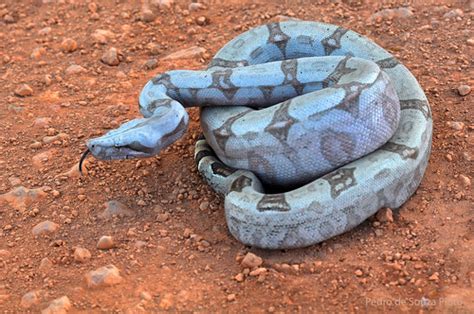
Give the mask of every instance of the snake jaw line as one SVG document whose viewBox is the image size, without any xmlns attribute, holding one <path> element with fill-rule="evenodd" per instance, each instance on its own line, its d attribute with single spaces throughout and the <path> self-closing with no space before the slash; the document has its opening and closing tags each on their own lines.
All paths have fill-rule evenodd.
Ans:
<svg viewBox="0 0 474 314">
<path fill-rule="evenodd" d="M 79 168 L 78 166 L 80 174 L 83 175 L 82 168 L 83 163 L 87 156 L 90 152 L 91 151 L 87 148 L 83 153 L 80 159 L 79 164 Z"/>
</svg>

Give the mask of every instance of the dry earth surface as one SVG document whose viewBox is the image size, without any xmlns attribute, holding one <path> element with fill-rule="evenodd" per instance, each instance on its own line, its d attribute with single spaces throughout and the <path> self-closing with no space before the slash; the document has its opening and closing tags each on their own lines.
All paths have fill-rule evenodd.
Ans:
<svg viewBox="0 0 474 314">
<path fill-rule="evenodd" d="M 0 236 L 0 310 L 7 312 L 43 310 L 47 313 L 80 312 L 220 311 L 283 312 L 335 312 L 474 312 L 474 228 L 472 188 L 472 132 L 473 38 L 474 1 L 372 1 L 356 0 L 334 1 L 229 1 L 201 3 L 158 1 L 143 4 L 137 1 L 7 0 L 0 1 Z M 107 162 L 88 159 L 86 176 L 80 177 L 76 166 L 87 140 L 139 115 L 136 100 L 142 86 L 155 74 L 172 69 L 202 69 L 218 49 L 237 34 L 259 24 L 293 17 L 338 24 L 366 35 L 398 57 L 416 75 L 431 103 L 434 120 L 433 150 L 425 177 L 416 194 L 400 209 L 384 210 L 352 231 L 310 248 L 284 251 L 265 251 L 243 246 L 228 234 L 223 211 L 223 201 L 201 180 L 193 160 L 194 141 L 199 134 L 198 109 L 190 109 L 192 121 L 187 135 L 154 159 Z M 169 54 L 193 47 L 177 57 L 165 58 Z"/>
</svg>

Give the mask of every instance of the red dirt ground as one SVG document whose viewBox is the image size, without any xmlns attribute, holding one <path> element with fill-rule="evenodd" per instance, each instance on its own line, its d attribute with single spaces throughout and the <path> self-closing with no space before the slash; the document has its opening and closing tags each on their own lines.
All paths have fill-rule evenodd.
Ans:
<svg viewBox="0 0 474 314">
<path fill-rule="evenodd" d="M 426 312 L 474 313 L 473 199 L 471 192 L 472 164 L 472 93 L 461 97 L 458 86 L 473 86 L 473 33 L 474 3 L 466 1 L 413 1 L 411 17 L 387 16 L 369 22 L 369 17 L 378 10 L 406 5 L 406 1 L 336 1 L 249 2 L 245 1 L 207 2 L 205 8 L 188 12 L 189 2 L 179 1 L 170 8 L 151 7 L 144 15 L 142 3 L 129 1 L 25 1 L 3 0 L 0 4 L 0 192 L 0 310 L 10 312 L 46 309 L 55 298 L 69 297 L 71 312 L 231 311 L 272 312 Z M 197 109 L 190 109 L 192 123 L 186 136 L 156 158 L 110 162 L 88 159 L 88 174 L 81 178 L 75 169 L 86 140 L 137 116 L 137 96 L 142 87 L 154 74 L 173 69 L 201 69 L 222 45 L 244 30 L 277 19 L 278 14 L 338 24 L 366 35 L 398 57 L 416 76 L 430 100 L 434 121 L 433 152 L 423 181 L 417 192 L 402 208 L 393 211 L 393 222 L 374 217 L 352 231 L 320 244 L 303 249 L 283 251 L 264 251 L 243 246 L 226 231 L 222 200 L 201 180 L 193 160 L 194 139 L 200 134 Z M 113 263 L 120 271 L 121 283 L 89 289 L 85 277 L 88 272 Z M 168 54 L 192 46 L 204 47 L 207 51 L 196 58 L 168 61 L 160 59 Z M 105 201 L 116 200 L 128 206 L 127 217 L 101 218 Z M 248 251 L 263 258 L 263 270 L 251 274 L 239 262 Z M 101 63 L 101 56 L 111 47 L 117 48 L 123 57 L 118 67 Z M 47 235 L 33 236 L 33 227 L 44 220 L 56 223 Z M 98 238 L 105 235 L 113 236 L 115 244 L 111 250 L 97 249 Z M 80 262 L 74 256 L 75 247 L 87 248 L 93 257 Z M 112 32 L 101 38 L 92 35 L 98 28 Z M 30 291 L 39 291 L 33 301 L 23 296 Z M 68 68 L 72 64 L 80 65 L 79 74 Z M 32 90 L 18 88 L 23 83 L 29 85 Z M 149 62 L 150 58 L 158 60 L 156 68 Z M 14 190 L 18 186 L 36 190 Z"/>
</svg>

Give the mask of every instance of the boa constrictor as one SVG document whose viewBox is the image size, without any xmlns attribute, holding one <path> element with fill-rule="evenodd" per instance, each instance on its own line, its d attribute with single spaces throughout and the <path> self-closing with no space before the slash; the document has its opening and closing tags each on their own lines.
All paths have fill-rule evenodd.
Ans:
<svg viewBox="0 0 474 314">
<path fill-rule="evenodd" d="M 225 45 L 215 56 L 206 71 L 171 71 L 157 76 L 145 85 L 138 100 L 143 118 L 133 120 L 99 138 L 88 140 L 88 150 L 99 159 L 116 159 L 153 156 L 182 136 L 188 124 L 188 116 L 184 107 L 201 106 L 201 123 L 205 136 L 196 143 L 195 159 L 200 172 L 214 190 L 225 195 L 225 214 L 230 232 L 244 244 L 270 249 L 303 247 L 320 242 L 349 230 L 358 225 L 382 207 L 398 208 L 415 192 L 425 171 L 431 149 L 432 125 L 431 111 L 426 97 L 413 75 L 392 55 L 368 39 L 352 31 L 332 25 L 317 22 L 289 21 L 260 26 L 238 36 Z"/>
</svg>

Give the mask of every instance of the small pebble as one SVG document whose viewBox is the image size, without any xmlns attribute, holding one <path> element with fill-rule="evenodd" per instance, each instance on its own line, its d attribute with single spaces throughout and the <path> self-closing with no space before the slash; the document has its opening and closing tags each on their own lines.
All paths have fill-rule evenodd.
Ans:
<svg viewBox="0 0 474 314">
<path fill-rule="evenodd" d="M 149 293 L 145 291 L 141 291 L 140 294 L 140 298 L 143 300 L 149 301 L 153 299 L 152 295 Z"/>
<path fill-rule="evenodd" d="M 238 282 L 243 282 L 245 278 L 245 277 L 243 273 L 239 273 L 233 278 Z"/>
<path fill-rule="evenodd" d="M 110 249 L 114 247 L 114 242 L 112 237 L 110 236 L 102 236 L 99 240 L 97 244 L 97 248 L 99 249 L 106 250 Z"/>
<path fill-rule="evenodd" d="M 196 18 L 196 24 L 202 26 L 208 25 L 210 22 L 209 18 L 205 16 L 200 16 Z"/>
<path fill-rule="evenodd" d="M 440 273 L 436 272 L 432 274 L 429 278 L 430 281 L 439 281 L 439 274 Z"/>
<path fill-rule="evenodd" d="M 25 97 L 32 96 L 33 94 L 33 90 L 29 85 L 25 84 L 21 84 L 15 89 L 14 94 L 17 96 L 21 97 Z"/>
<path fill-rule="evenodd" d="M 62 296 L 62 297 L 55 299 L 51 302 L 47 308 L 41 311 L 41 314 L 58 314 L 67 313 L 72 306 L 71 302 L 67 296 Z"/>
<path fill-rule="evenodd" d="M 153 22 L 155 20 L 156 16 L 153 12 L 152 10 L 148 9 L 143 9 L 140 15 L 140 19 L 145 22 L 150 23 L 148 22 Z"/>
<path fill-rule="evenodd" d="M 109 49 L 102 55 L 101 60 L 104 63 L 111 66 L 117 66 L 120 62 L 121 56 L 118 51 L 117 49 L 112 47 L 112 48 Z"/>
<path fill-rule="evenodd" d="M 32 231 L 33 235 L 38 236 L 44 234 L 50 234 L 56 232 L 59 227 L 59 225 L 55 223 L 48 220 L 39 223 L 33 227 Z"/>
<path fill-rule="evenodd" d="M 200 204 L 199 206 L 200 210 L 204 211 L 208 209 L 209 207 L 209 202 L 207 201 L 205 201 L 201 203 Z"/>
<path fill-rule="evenodd" d="M 445 124 L 449 127 L 455 130 L 459 131 L 463 130 L 465 125 L 464 124 L 463 122 L 453 121 L 449 121 Z"/>
<path fill-rule="evenodd" d="M 177 51 L 168 55 L 161 59 L 163 60 L 167 60 L 186 59 L 198 57 L 206 52 L 206 49 L 205 49 L 201 47 L 194 46 L 192 47 Z"/>
<path fill-rule="evenodd" d="M 72 75 L 86 72 L 86 69 L 83 67 L 79 65 L 73 64 L 74 65 L 70 65 L 65 71 L 66 75 Z"/>
<path fill-rule="evenodd" d="M 248 253 L 247 253 L 241 262 L 241 267 L 244 268 L 248 268 L 252 269 L 261 266 L 263 263 L 263 259 L 260 257 L 250 252 Z"/>
<path fill-rule="evenodd" d="M 39 270 L 42 272 L 46 272 L 50 270 L 53 266 L 53 264 L 49 258 L 45 257 L 40 261 Z"/>
<path fill-rule="evenodd" d="M 30 291 L 22 296 L 20 304 L 22 308 L 28 309 L 29 308 L 40 303 L 41 301 L 40 295 L 40 291 Z"/>
<path fill-rule="evenodd" d="M 228 302 L 232 302 L 236 300 L 236 295 L 234 294 L 228 294 L 226 298 Z"/>
<path fill-rule="evenodd" d="M 172 308 L 174 304 L 173 299 L 173 294 L 169 293 L 164 293 L 160 300 L 159 307 L 164 310 L 168 310 Z"/>
<path fill-rule="evenodd" d="M 188 5 L 188 9 L 190 12 L 197 11 L 201 9 L 205 9 L 205 6 L 201 3 L 193 2 Z"/>
<path fill-rule="evenodd" d="M 74 251 L 74 260 L 78 262 L 83 263 L 91 259 L 91 254 L 89 250 L 85 248 L 77 247 L 76 247 Z"/>
<path fill-rule="evenodd" d="M 69 53 L 73 52 L 77 50 L 78 46 L 76 41 L 70 38 L 66 38 L 62 41 L 61 46 L 61 50 L 65 52 Z"/>
<path fill-rule="evenodd" d="M 46 53 L 46 49 L 42 47 L 39 47 L 34 49 L 30 56 L 33 59 L 38 60 Z"/>
<path fill-rule="evenodd" d="M 445 18 L 451 18 L 462 17 L 464 16 L 464 12 L 461 9 L 457 8 L 450 11 L 449 11 L 442 16 Z"/>
<path fill-rule="evenodd" d="M 467 85 L 460 85 L 457 89 L 457 90 L 459 94 L 459 95 L 464 96 L 468 95 L 471 91 L 471 87 Z"/>
<path fill-rule="evenodd" d="M 47 27 L 43 28 L 38 31 L 38 35 L 43 36 L 45 36 L 49 34 L 50 32 L 51 34 L 51 29 L 52 31 L 51 27 Z"/>
<path fill-rule="evenodd" d="M 250 276 L 256 277 L 264 274 L 267 273 L 267 269 L 263 267 L 259 267 L 249 273 Z"/>
<path fill-rule="evenodd" d="M 134 215 L 134 212 L 126 205 L 116 200 L 112 200 L 108 201 L 104 204 L 105 208 L 103 212 L 99 215 L 99 217 L 105 219 L 109 219 L 115 216 L 122 217 L 129 217 Z"/>
<path fill-rule="evenodd" d="M 392 210 L 389 208 L 382 208 L 377 212 L 376 217 L 376 219 L 381 222 L 388 222 L 392 223 L 394 221 L 393 216 Z"/>
<path fill-rule="evenodd" d="M 112 286 L 121 283 L 124 279 L 121 277 L 119 269 L 115 266 L 111 264 L 108 265 L 89 272 L 85 275 L 87 286 L 90 288 L 96 288 L 101 287 Z"/>
<path fill-rule="evenodd" d="M 167 9 L 172 7 L 174 3 L 174 0 L 154 0 L 153 3 L 156 6 L 162 9 Z"/>
<path fill-rule="evenodd" d="M 471 180 L 468 176 L 461 174 L 459 175 L 459 179 L 460 179 L 462 183 L 465 188 L 470 188 L 471 186 Z"/>
<path fill-rule="evenodd" d="M 144 65 L 145 69 L 150 70 L 155 69 L 158 65 L 158 61 L 155 59 L 150 59 L 146 61 Z"/>
</svg>

